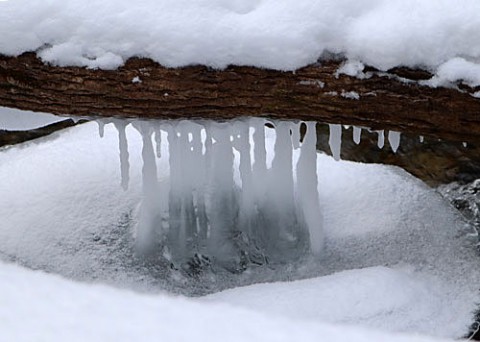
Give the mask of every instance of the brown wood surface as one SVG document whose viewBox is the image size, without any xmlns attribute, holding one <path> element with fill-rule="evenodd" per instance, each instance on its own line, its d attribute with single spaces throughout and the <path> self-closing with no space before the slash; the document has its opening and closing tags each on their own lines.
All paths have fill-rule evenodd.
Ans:
<svg viewBox="0 0 480 342">
<path fill-rule="evenodd" d="M 15 58 L 0 55 L 0 106 L 69 115 L 90 116 L 113 116 L 155 118 L 197 118 L 228 119 L 245 116 L 262 116 L 281 119 L 315 120 L 320 122 L 350 124 L 379 129 L 389 129 L 458 141 L 480 140 L 480 100 L 462 90 L 421 86 L 416 82 L 401 82 L 395 75 L 412 80 L 427 79 L 431 76 L 428 72 L 401 68 L 392 71 L 389 76 L 375 72 L 369 79 L 360 79 L 343 75 L 334 75 L 342 61 L 330 61 L 306 67 L 294 72 L 285 72 L 248 67 L 230 67 L 224 70 L 213 70 L 203 66 L 194 66 L 177 69 L 165 68 L 148 59 L 131 59 L 120 69 L 111 71 L 69 67 L 57 67 L 44 64 L 31 52 Z M 343 92 L 356 91 L 360 96 L 359 101 L 339 96 Z M 136 76 L 140 79 L 139 83 L 131 82 Z"/>
</svg>

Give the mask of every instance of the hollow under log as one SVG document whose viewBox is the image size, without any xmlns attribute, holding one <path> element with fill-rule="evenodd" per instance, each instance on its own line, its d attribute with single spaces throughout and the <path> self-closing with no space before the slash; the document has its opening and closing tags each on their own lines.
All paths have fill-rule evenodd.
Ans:
<svg viewBox="0 0 480 342">
<path fill-rule="evenodd" d="M 428 72 L 401 68 L 385 73 L 371 72 L 371 77 L 361 79 L 336 73 L 342 61 L 327 61 L 292 72 L 285 72 L 248 67 L 233 66 L 222 70 L 215 70 L 202 66 L 193 66 L 176 69 L 165 68 L 150 60 L 137 58 L 131 59 L 122 67 L 117 70 L 97 70 L 75 67 L 59 67 L 45 64 L 32 53 L 26 53 L 17 57 L 0 56 L 0 106 L 68 115 L 89 116 L 112 116 L 150 118 L 191 118 L 228 119 L 245 116 L 261 116 L 282 119 L 314 120 L 319 122 L 349 124 L 378 129 L 387 129 L 456 141 L 480 141 L 480 99 L 471 96 L 468 91 L 450 88 L 434 88 L 420 85 L 417 81 L 431 76 Z"/>
</svg>

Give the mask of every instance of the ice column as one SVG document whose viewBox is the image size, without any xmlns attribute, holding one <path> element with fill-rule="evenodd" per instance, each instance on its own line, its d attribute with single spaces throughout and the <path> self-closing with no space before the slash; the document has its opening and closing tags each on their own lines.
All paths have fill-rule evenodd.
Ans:
<svg viewBox="0 0 480 342">
<path fill-rule="evenodd" d="M 395 154 L 398 149 L 400 144 L 400 140 L 401 134 L 400 132 L 393 131 L 389 131 L 388 136 L 388 140 L 392 150 Z"/>
<path fill-rule="evenodd" d="M 266 159 L 265 132 L 265 123 L 266 123 L 264 119 L 251 119 L 250 124 L 254 129 L 253 137 L 254 147 L 254 162 L 252 168 L 254 176 L 252 180 L 255 194 L 255 202 L 257 206 L 264 201 L 266 195 L 267 163 Z"/>
<path fill-rule="evenodd" d="M 378 148 L 382 149 L 384 147 L 385 139 L 384 134 L 384 130 L 379 130 L 377 131 L 376 131 L 378 135 L 378 139 L 377 144 Z"/>
<path fill-rule="evenodd" d="M 235 186 L 233 178 L 233 162 L 234 158 L 230 130 L 230 123 L 218 123 L 212 122 L 209 129 L 214 141 L 211 147 L 211 166 L 209 174 L 210 196 L 209 201 L 210 205 L 209 212 L 209 216 L 210 228 L 208 240 L 208 253 L 226 268 L 235 268 L 239 261 L 238 250 L 235 245 L 235 238 L 238 234 L 238 230 L 235 227 L 235 219 L 238 208 L 238 202 L 235 197 Z"/>
<path fill-rule="evenodd" d="M 332 155 L 335 160 L 338 161 L 340 160 L 341 148 L 342 126 L 338 124 L 329 124 L 329 144 Z"/>
<path fill-rule="evenodd" d="M 99 120 L 96 120 L 98 126 L 98 130 L 100 138 L 102 138 L 104 137 L 104 133 L 106 121 L 102 119 L 97 119 Z"/>
<path fill-rule="evenodd" d="M 138 253 L 145 255 L 150 255 L 156 251 L 157 244 L 161 242 L 162 234 L 162 214 L 164 210 L 160 196 L 159 187 L 157 177 L 157 170 L 154 151 L 152 141 L 152 137 L 153 129 L 151 123 L 140 121 L 133 124 L 135 128 L 139 131 L 142 137 L 143 145 L 142 150 L 143 166 L 142 170 L 143 186 L 143 199 L 140 211 L 139 221 L 137 226 L 136 243 Z"/>
<path fill-rule="evenodd" d="M 129 167 L 130 169 L 129 160 L 128 143 L 126 135 L 126 126 L 128 122 L 121 120 L 114 120 L 113 122 L 118 132 L 119 140 L 120 162 L 121 168 L 120 166 L 121 172 L 121 184 L 123 189 L 126 190 L 128 189 L 129 179 Z"/>
<path fill-rule="evenodd" d="M 308 122 L 305 136 L 301 148 L 301 153 L 297 165 L 297 185 L 298 189 L 297 193 L 298 197 L 299 209 L 303 212 L 303 216 L 306 224 L 309 229 L 311 250 L 317 255 L 322 251 L 324 243 L 323 223 L 323 219 L 319 204 L 317 170 L 317 159 L 316 144 L 317 140 L 316 133 L 316 123 L 312 122 Z"/>
<path fill-rule="evenodd" d="M 182 121 L 168 128 L 168 133 L 170 172 L 169 215 L 168 245 L 172 256 L 175 260 L 183 262 L 192 257 L 194 253 L 199 251 L 200 237 L 205 237 L 207 229 L 205 215 L 204 190 L 204 162 L 202 153 L 201 132 L 202 127 L 189 121 Z"/>
<path fill-rule="evenodd" d="M 239 226 L 242 227 L 245 234 L 252 234 L 252 218 L 254 215 L 255 205 L 256 199 L 254 194 L 252 170 L 252 165 L 250 153 L 251 146 L 250 145 L 250 137 L 249 126 L 247 122 L 239 121 L 234 123 L 233 131 L 235 135 L 233 141 L 233 145 L 240 154 L 240 159 L 239 168 L 241 180 L 240 206 L 239 217 Z"/>
<path fill-rule="evenodd" d="M 354 126 L 353 129 L 353 140 L 356 145 L 360 144 L 361 139 L 361 135 L 362 129 L 359 127 Z"/>
<path fill-rule="evenodd" d="M 154 123 L 154 135 L 156 146 L 155 145 L 156 150 L 156 154 L 157 158 L 161 158 L 161 149 L 162 139 L 161 134 L 160 123 L 156 123 L 155 125 Z"/>
<path fill-rule="evenodd" d="M 290 131 L 290 122 L 275 122 L 276 137 L 274 149 L 274 157 L 268 179 L 269 185 L 268 194 L 271 205 L 267 205 L 262 209 L 268 220 L 264 229 L 266 233 L 266 247 L 268 255 L 272 256 L 278 261 L 283 262 L 290 260 L 299 254 L 302 254 L 308 247 L 308 232 L 303 220 L 303 215 L 298 215 L 294 199 L 294 185 L 292 163 L 292 155 L 293 149 Z"/>
</svg>

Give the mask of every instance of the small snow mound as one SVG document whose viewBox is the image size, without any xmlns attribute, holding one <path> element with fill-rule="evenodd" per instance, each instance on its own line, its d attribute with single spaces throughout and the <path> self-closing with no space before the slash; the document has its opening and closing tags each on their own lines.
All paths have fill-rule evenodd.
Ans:
<svg viewBox="0 0 480 342">
<path fill-rule="evenodd" d="M 471 87 L 475 87 L 480 85 L 480 64 L 467 60 L 463 58 L 458 57 L 450 60 L 440 65 L 435 76 L 430 80 L 425 83 L 434 86 L 440 86 L 447 85 L 461 81 Z"/>
</svg>

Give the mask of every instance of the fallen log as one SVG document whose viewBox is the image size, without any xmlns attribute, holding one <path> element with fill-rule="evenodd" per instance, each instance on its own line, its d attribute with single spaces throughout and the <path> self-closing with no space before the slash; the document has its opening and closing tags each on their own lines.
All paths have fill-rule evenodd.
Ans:
<svg viewBox="0 0 480 342">
<path fill-rule="evenodd" d="M 309 66 L 293 72 L 285 72 L 248 67 L 231 66 L 224 70 L 215 70 L 202 66 L 193 66 L 176 69 L 165 68 L 148 59 L 134 58 L 117 70 L 97 70 L 75 67 L 58 67 L 42 63 L 33 52 L 16 57 L 0 56 L 0 106 L 59 114 L 85 116 L 113 116 L 170 119 L 189 118 L 229 119 L 245 116 L 261 116 L 279 119 L 315 120 L 321 122 L 355 125 L 377 129 L 386 129 L 458 141 L 480 141 L 480 99 L 471 96 L 468 91 L 450 88 L 433 88 L 421 85 L 418 81 L 427 79 L 432 76 L 426 71 L 399 68 L 383 74 L 370 69 L 369 77 L 362 79 L 336 73 L 342 61 L 332 60 Z"/>
</svg>

